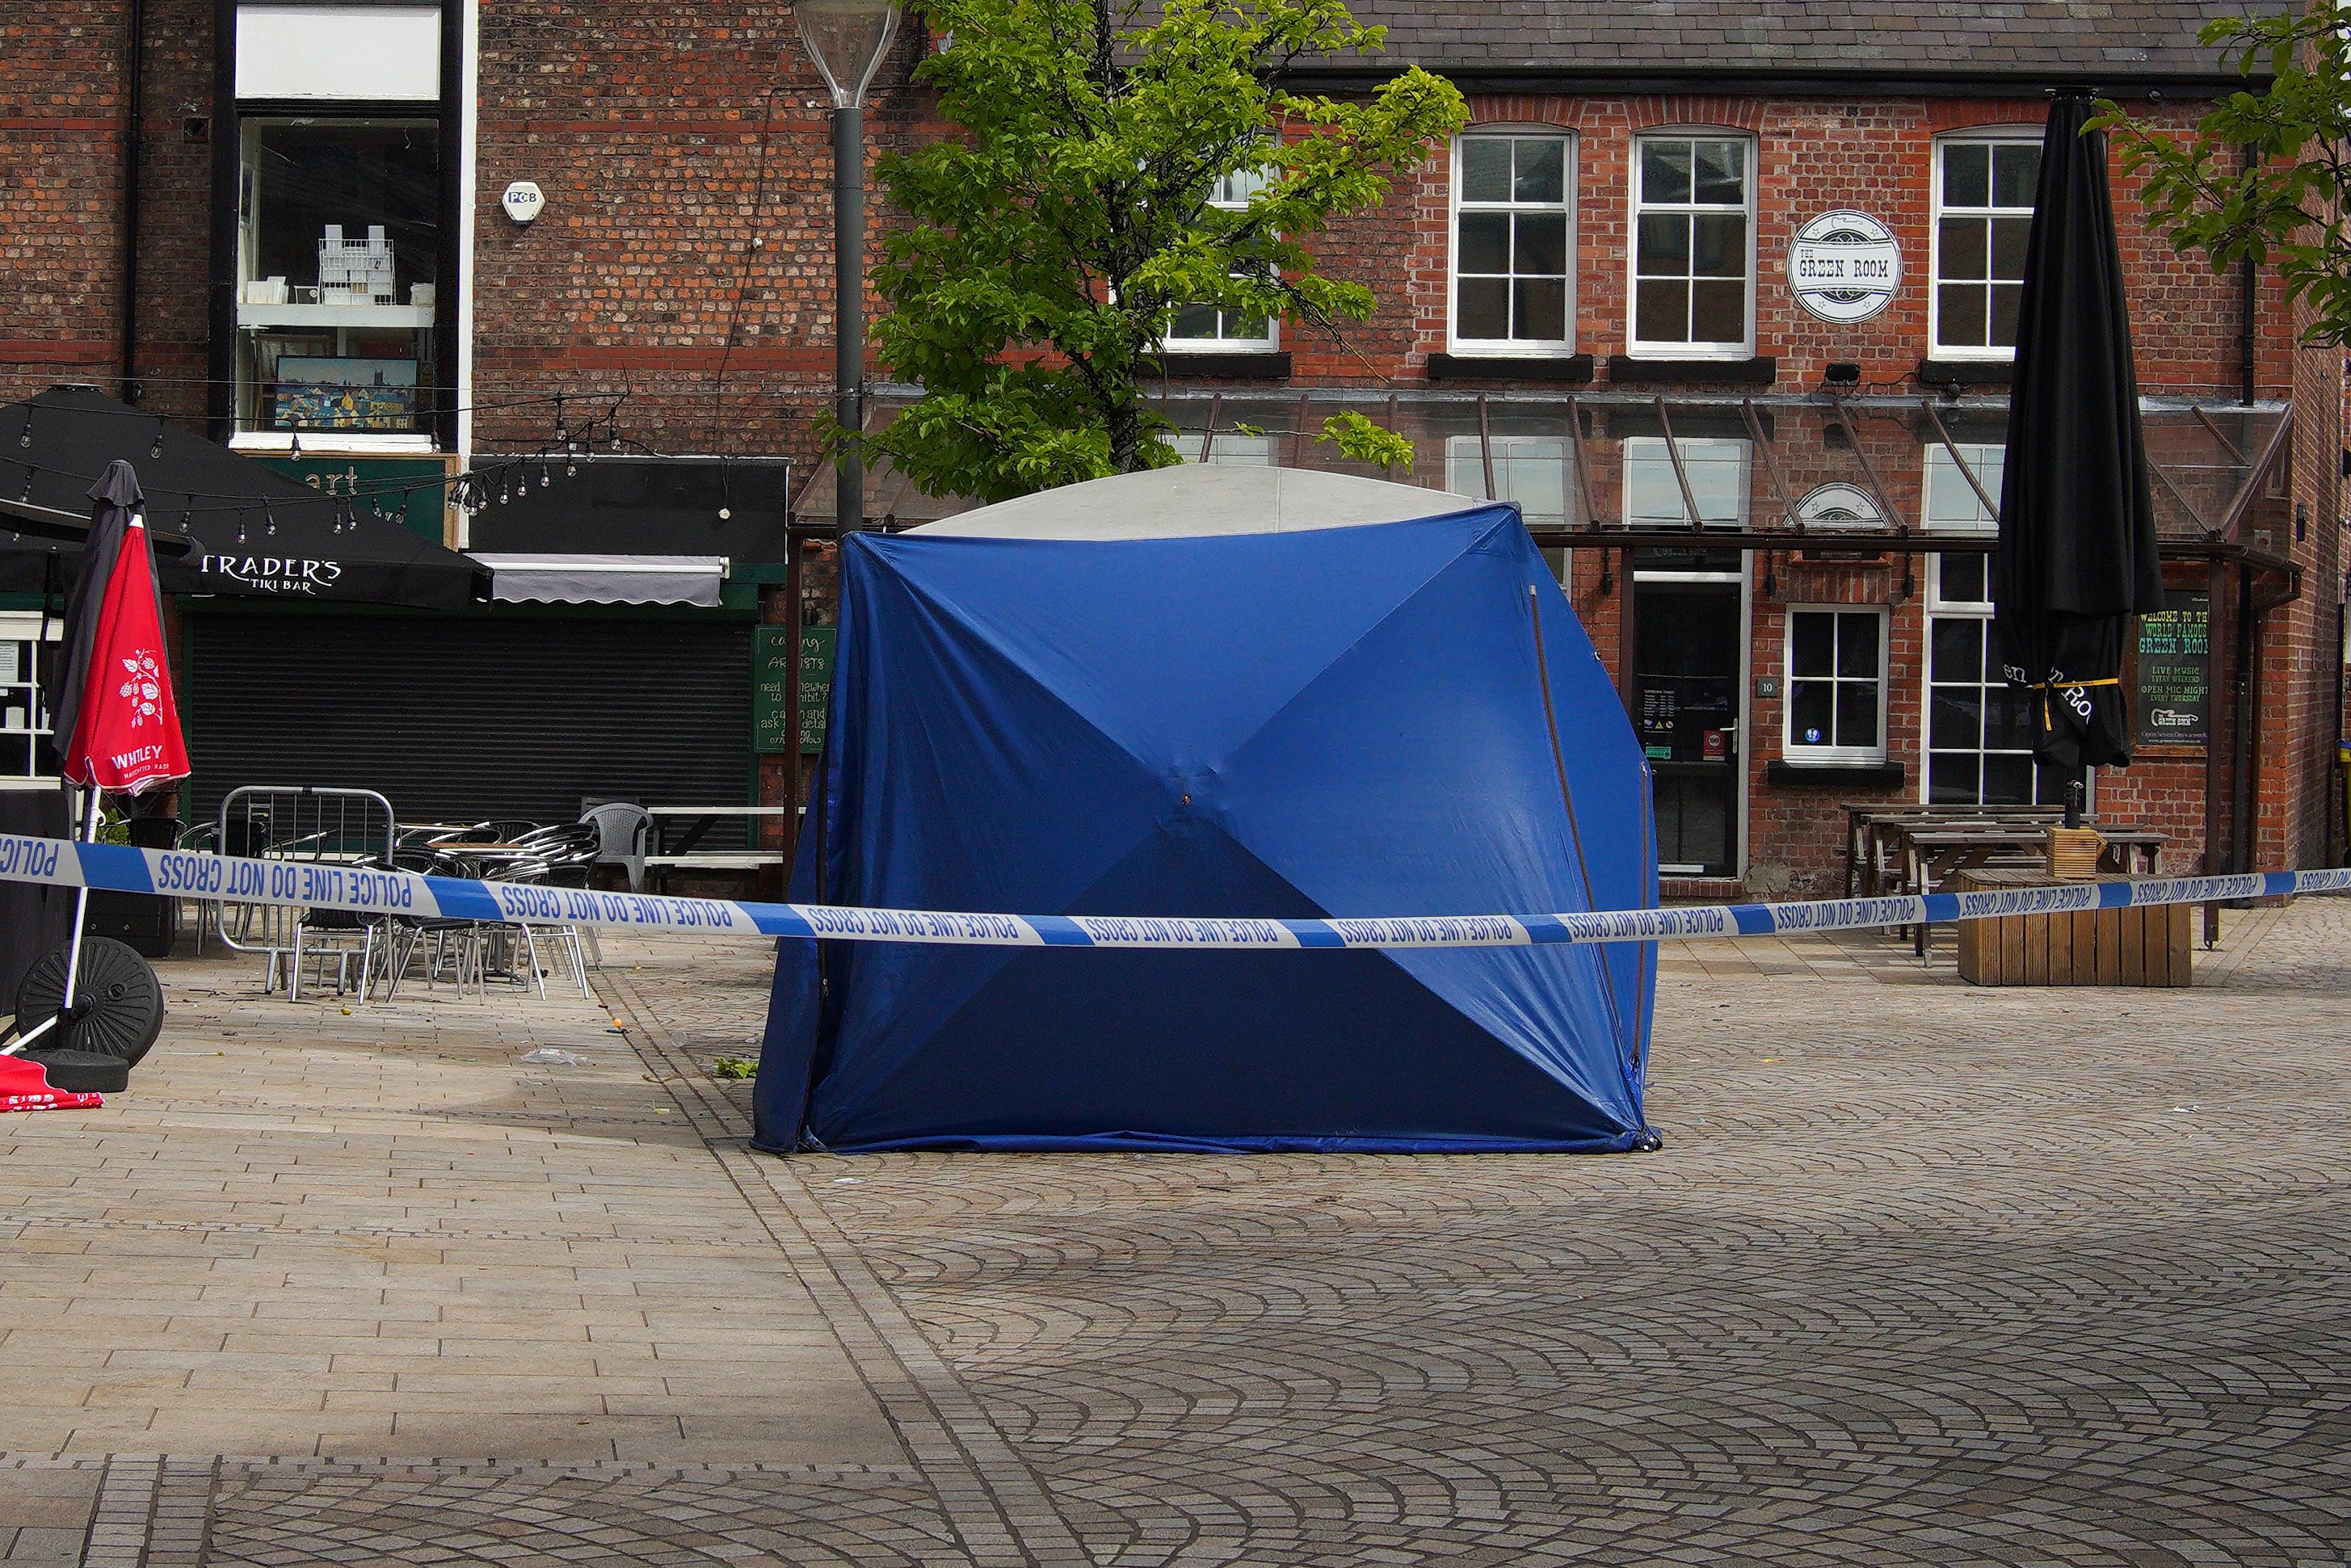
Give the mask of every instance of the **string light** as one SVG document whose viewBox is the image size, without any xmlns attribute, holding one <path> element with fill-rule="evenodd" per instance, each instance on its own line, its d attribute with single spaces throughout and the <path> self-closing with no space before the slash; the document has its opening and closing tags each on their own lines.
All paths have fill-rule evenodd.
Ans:
<svg viewBox="0 0 2351 1568">
<path fill-rule="evenodd" d="M 266 536 L 275 538 L 277 528 L 274 515 L 274 510 L 265 502 Z"/>
<path fill-rule="evenodd" d="M 555 439 L 530 454 L 507 460 L 497 470 L 500 506 L 528 495 L 528 464 L 539 464 L 541 488 L 551 488 L 553 458 L 559 447 L 564 456 L 566 478 L 577 478 L 580 465 L 596 461 L 599 436 L 608 437 L 611 452 L 622 453 L 630 444 L 619 427 L 619 409 L 631 393 L 596 394 L 611 399 L 611 406 L 579 425 L 573 424 L 562 393 L 517 402 L 558 402 Z M 276 535 L 273 497 L 188 491 L 183 493 L 182 530 L 193 527 L 195 514 L 236 513 L 236 541 L 243 545 L 249 537 L 249 512 L 256 506 L 264 508 L 268 534 Z M 398 512 L 386 512 L 383 481 L 362 481 L 354 462 L 340 475 L 325 474 L 309 480 L 310 488 L 336 498 L 340 490 L 352 504 L 364 499 L 380 520 L 395 521 L 413 506 L 415 486 L 402 487 Z M 427 484 L 423 488 L 444 497 L 444 505 L 460 506 L 477 515 L 493 500 L 486 474 L 474 472 Z M 147 412 L 110 409 L 88 411 L 152 420 L 149 456 L 161 456 L 170 420 Z M 25 498 L 28 504 L 39 476 L 48 474 L 83 484 L 89 476 L 25 461 Z M 354 504 L 342 507 L 329 531 L 356 530 L 360 525 L 360 508 Z M 20 447 L 34 445 L 33 410 L 28 405 L 19 434 Z M 299 430 L 289 432 L 287 458 L 303 458 Z"/>
</svg>

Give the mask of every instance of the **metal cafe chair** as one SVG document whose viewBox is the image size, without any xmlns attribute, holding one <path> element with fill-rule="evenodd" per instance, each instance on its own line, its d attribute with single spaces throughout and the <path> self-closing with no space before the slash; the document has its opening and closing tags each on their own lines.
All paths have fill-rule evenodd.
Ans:
<svg viewBox="0 0 2351 1568">
<path fill-rule="evenodd" d="M 541 879 L 546 884 L 586 890 L 590 886 L 593 867 L 601 852 L 601 833 L 590 824 L 554 825 L 524 836 L 517 843 L 537 852 L 547 868 Z M 591 956 L 595 967 L 601 968 L 601 945 L 594 927 L 566 923 L 539 927 L 569 962 L 584 997 L 592 995 L 584 974 Z"/>
<path fill-rule="evenodd" d="M 424 958 L 423 979 L 428 991 L 441 976 L 444 962 L 462 998 L 467 980 L 473 977 L 478 954 L 477 921 L 458 917 L 393 915 L 388 923 L 384 973 L 386 1000 L 393 999 L 421 950 Z M 396 850 L 389 860 L 394 869 L 423 874 L 448 874 L 450 868 L 440 851 L 418 847 Z"/>
</svg>

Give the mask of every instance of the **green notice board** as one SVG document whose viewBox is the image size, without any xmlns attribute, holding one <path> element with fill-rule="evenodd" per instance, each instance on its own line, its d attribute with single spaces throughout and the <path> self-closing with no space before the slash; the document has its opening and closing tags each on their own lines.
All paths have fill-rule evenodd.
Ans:
<svg viewBox="0 0 2351 1568">
<path fill-rule="evenodd" d="M 788 627 L 763 624 L 755 628 L 753 688 L 754 750 L 762 754 L 792 750 L 787 732 L 786 681 L 789 678 Z M 799 707 L 799 750 L 812 755 L 821 748 L 837 631 L 831 626 L 807 626 L 800 632 Z"/>
<path fill-rule="evenodd" d="M 2169 609 L 2142 619 L 2138 635 L 2136 717 L 2136 744 L 2205 744 L 2209 739 L 2211 706 L 2208 592 L 2171 590 L 2166 594 Z"/>
</svg>

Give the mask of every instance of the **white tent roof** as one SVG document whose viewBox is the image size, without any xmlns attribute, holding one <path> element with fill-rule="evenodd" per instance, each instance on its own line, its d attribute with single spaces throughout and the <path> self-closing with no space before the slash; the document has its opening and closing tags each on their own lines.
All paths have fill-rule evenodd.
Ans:
<svg viewBox="0 0 2351 1568">
<path fill-rule="evenodd" d="M 1108 540 L 1298 531 L 1418 519 L 1476 507 L 1487 503 L 1457 494 L 1340 474 L 1270 467 L 1186 464 L 1072 485 L 977 509 L 912 529 L 935 535 Z"/>
</svg>

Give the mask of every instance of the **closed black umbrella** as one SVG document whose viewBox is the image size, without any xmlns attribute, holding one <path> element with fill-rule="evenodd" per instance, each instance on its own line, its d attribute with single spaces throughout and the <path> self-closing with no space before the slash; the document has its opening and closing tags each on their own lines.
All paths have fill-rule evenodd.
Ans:
<svg viewBox="0 0 2351 1568">
<path fill-rule="evenodd" d="M 2031 689 L 2034 759 L 2076 780 L 2088 765 L 2128 765 L 2131 727 L 2120 675 L 2131 621 L 2164 608 L 2160 564 L 2103 132 L 2084 131 L 2093 110 L 2086 98 L 2063 97 L 2049 113 L 2022 289 L 1997 550 L 1992 575 L 1996 632 L 2009 683 Z"/>
</svg>

